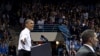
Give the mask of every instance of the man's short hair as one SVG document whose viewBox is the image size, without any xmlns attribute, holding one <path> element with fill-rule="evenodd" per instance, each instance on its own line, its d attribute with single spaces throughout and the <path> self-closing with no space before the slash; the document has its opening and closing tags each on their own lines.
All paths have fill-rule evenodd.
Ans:
<svg viewBox="0 0 100 56">
<path fill-rule="evenodd" d="M 24 22 L 24 26 L 29 22 L 34 20 L 31 19 L 25 19 Z"/>
<path fill-rule="evenodd" d="M 26 24 L 30 21 L 34 21 L 31 19 L 25 19 L 24 23 Z"/>
<path fill-rule="evenodd" d="M 95 31 L 90 29 L 86 29 L 88 30 L 83 31 L 81 35 L 82 41 L 84 43 L 88 42 L 89 38 L 91 38 L 95 36 L 95 34 L 94 36 Z"/>
</svg>

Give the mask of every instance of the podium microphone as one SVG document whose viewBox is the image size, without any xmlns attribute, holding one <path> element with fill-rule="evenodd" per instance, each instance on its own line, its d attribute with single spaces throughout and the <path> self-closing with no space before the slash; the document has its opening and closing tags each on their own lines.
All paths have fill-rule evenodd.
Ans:
<svg viewBox="0 0 100 56">
<path fill-rule="evenodd" d="M 43 35 L 41 35 L 40 39 L 45 42 L 48 43 L 48 39 Z"/>
</svg>

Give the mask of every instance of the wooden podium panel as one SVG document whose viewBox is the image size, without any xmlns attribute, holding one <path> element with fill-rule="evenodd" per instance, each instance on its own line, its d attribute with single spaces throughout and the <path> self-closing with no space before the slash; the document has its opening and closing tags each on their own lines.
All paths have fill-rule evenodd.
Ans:
<svg viewBox="0 0 100 56">
<path fill-rule="evenodd" d="M 51 45 L 49 43 L 45 43 L 45 44 L 34 46 L 32 47 L 31 56 L 52 56 L 52 52 Z"/>
</svg>

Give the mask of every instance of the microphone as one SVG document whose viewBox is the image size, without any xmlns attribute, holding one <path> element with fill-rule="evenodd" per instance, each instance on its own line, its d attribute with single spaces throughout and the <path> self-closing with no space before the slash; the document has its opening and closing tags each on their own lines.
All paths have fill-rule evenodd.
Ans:
<svg viewBox="0 0 100 56">
<path fill-rule="evenodd" d="M 48 39 L 43 35 L 41 35 L 40 39 L 45 42 L 48 43 Z"/>
</svg>

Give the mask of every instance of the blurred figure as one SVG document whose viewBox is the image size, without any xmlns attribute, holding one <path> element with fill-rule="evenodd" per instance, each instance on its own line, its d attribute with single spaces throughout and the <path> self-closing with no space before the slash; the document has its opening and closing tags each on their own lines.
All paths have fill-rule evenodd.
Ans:
<svg viewBox="0 0 100 56">
<path fill-rule="evenodd" d="M 9 50 L 8 55 L 11 56 L 16 56 L 16 47 L 12 42 L 9 47 Z"/>
<path fill-rule="evenodd" d="M 22 14 L 19 20 L 19 22 L 22 28 L 24 27 L 24 21 L 25 19 L 23 15 Z"/>
<path fill-rule="evenodd" d="M 42 31 L 44 28 L 44 24 L 45 20 L 43 19 L 39 19 L 37 22 L 38 26 L 38 30 Z"/>
<path fill-rule="evenodd" d="M 71 56 L 75 56 L 76 54 L 74 42 L 71 42 L 70 47 L 69 55 Z"/>
</svg>

